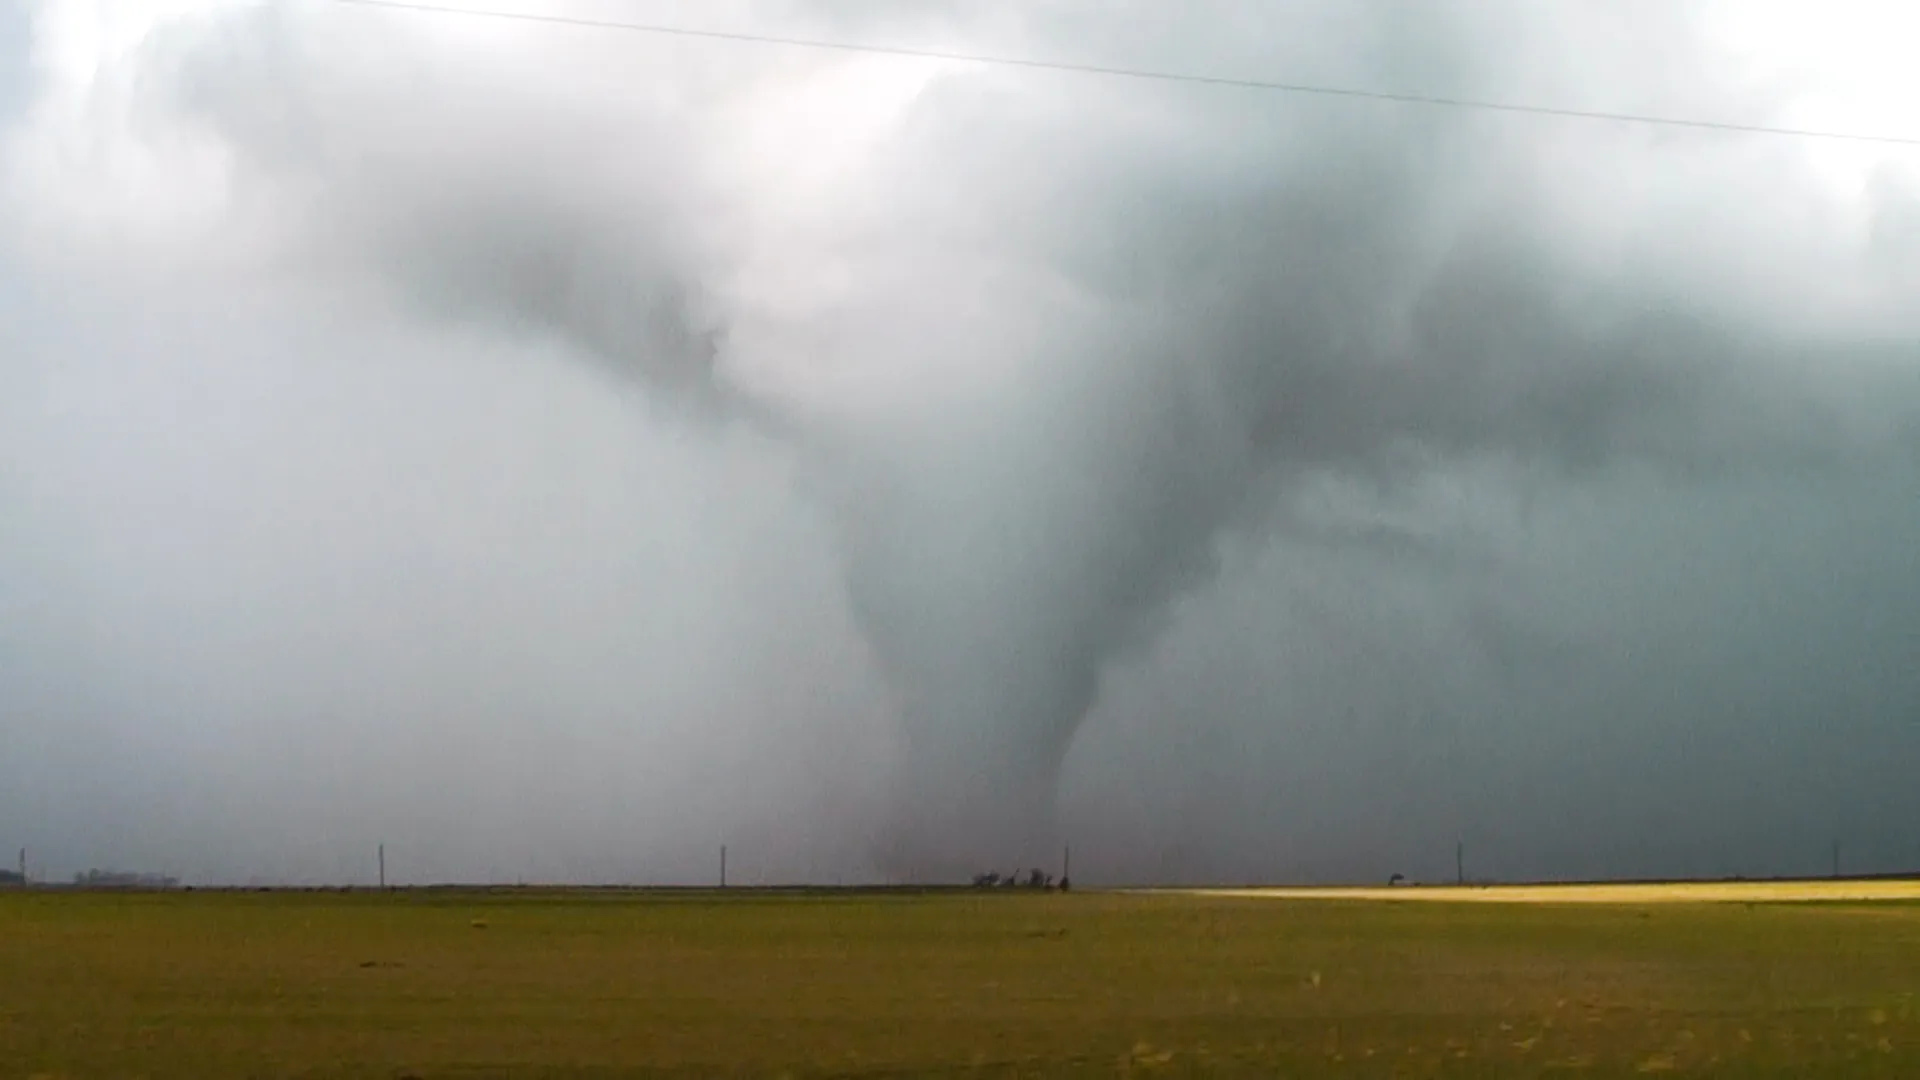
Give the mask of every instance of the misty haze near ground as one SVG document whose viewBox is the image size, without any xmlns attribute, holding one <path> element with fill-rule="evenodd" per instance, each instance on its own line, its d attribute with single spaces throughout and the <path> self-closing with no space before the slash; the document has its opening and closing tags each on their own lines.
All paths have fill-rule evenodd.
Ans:
<svg viewBox="0 0 1920 1080">
<path fill-rule="evenodd" d="M 305 3 L 150 6 L 40 2 L 0 28 L 0 844 L 30 845 L 44 874 L 108 865 L 208 881 L 369 881 L 380 841 L 396 880 L 710 881 L 725 842 L 735 881 L 944 879 L 1073 859 L 1082 881 L 1450 878 L 1458 838 L 1474 875 L 1514 877 L 1826 872 L 1836 837 L 1851 871 L 1920 868 L 1920 307 L 1920 151 L 1539 118 Z M 1708 34 L 1705 5 L 1221 1 L 1192 7 L 912 3 L 878 18 L 828 3 L 520 5 L 598 17 L 1757 123 L 1780 121 L 1803 86 L 1750 70 Z"/>
</svg>

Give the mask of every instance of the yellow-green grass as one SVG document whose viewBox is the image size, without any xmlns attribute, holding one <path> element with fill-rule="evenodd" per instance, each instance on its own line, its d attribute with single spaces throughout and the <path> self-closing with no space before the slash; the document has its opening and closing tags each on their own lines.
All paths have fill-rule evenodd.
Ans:
<svg viewBox="0 0 1920 1080">
<path fill-rule="evenodd" d="M 1325 900 L 1430 901 L 1454 903 L 1540 903 L 1627 904 L 1920 901 L 1920 879 L 1852 879 L 1544 884 L 1473 886 L 1316 887 L 1287 888 L 1263 887 L 1180 890 L 1195 896 Z"/>
<path fill-rule="evenodd" d="M 1732 1075 L 1920 1076 L 1920 905 L 1897 903 L 1448 904 L 1181 894 L 819 894 L 548 891 L 344 893 L 0 893 L 0 1076 L 301 1076 L 950 1075 L 1302 1075 L 1459 1076 L 1620 1075 L 1670 1070 Z"/>
</svg>

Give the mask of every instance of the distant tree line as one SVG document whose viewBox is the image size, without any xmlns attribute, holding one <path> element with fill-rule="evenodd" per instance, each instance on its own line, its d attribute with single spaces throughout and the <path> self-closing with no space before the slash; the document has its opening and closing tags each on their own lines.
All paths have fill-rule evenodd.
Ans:
<svg viewBox="0 0 1920 1080">
<path fill-rule="evenodd" d="M 160 875 L 91 869 L 75 875 L 73 884 L 77 887 L 89 888 L 170 889 L 178 886 L 178 879 Z"/>
<path fill-rule="evenodd" d="M 1056 886 L 1054 877 L 1035 867 L 1022 876 L 1018 871 L 1004 876 L 996 872 L 987 872 L 975 875 L 971 884 L 976 888 L 1020 888 L 1046 890 L 1057 887 L 1064 890 L 1070 888 L 1070 883 L 1065 877 L 1061 878 Z"/>
</svg>

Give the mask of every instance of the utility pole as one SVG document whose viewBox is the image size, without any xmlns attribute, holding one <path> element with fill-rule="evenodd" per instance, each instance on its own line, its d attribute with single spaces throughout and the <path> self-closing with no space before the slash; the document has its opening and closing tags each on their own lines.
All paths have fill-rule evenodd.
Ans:
<svg viewBox="0 0 1920 1080">
<path fill-rule="evenodd" d="M 23 887 L 28 884 L 27 865 L 27 861 L 28 853 L 27 848 L 23 847 L 19 850 L 18 859 L 18 864 L 20 883 Z"/>
<path fill-rule="evenodd" d="M 1457 884 L 1464 885 L 1464 843 L 1462 839 L 1456 843 L 1456 872 Z"/>
<path fill-rule="evenodd" d="M 727 846 L 723 844 L 720 849 L 720 866 L 719 885 L 723 890 L 727 884 Z"/>
<path fill-rule="evenodd" d="M 1062 883 L 1065 884 L 1070 878 L 1070 844 L 1063 846 L 1063 866 L 1061 878 Z"/>
<path fill-rule="evenodd" d="M 384 842 L 378 846 L 378 864 L 379 886 L 382 890 L 386 890 L 387 884 L 384 851 Z"/>
</svg>

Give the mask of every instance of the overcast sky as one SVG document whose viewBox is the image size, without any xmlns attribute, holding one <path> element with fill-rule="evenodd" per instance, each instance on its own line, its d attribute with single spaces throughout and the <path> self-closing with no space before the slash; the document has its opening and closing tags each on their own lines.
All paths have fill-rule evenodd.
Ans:
<svg viewBox="0 0 1920 1080">
<path fill-rule="evenodd" d="M 287 0 L 18 0 L 0 4 L 0 840 L 50 877 L 111 865 L 204 881 L 369 881 L 383 841 L 394 880 L 708 881 L 727 843 L 734 881 L 942 878 L 1058 860 L 1087 882 L 1443 879 L 1464 840 L 1469 874 L 1495 877 L 1822 873 L 1920 868 L 1920 148 L 1542 117 Z M 1906 5 L 1564 0 L 1210 0 L 1204 3 L 497 0 L 492 8 L 1549 106 L 1920 137 Z"/>
</svg>

